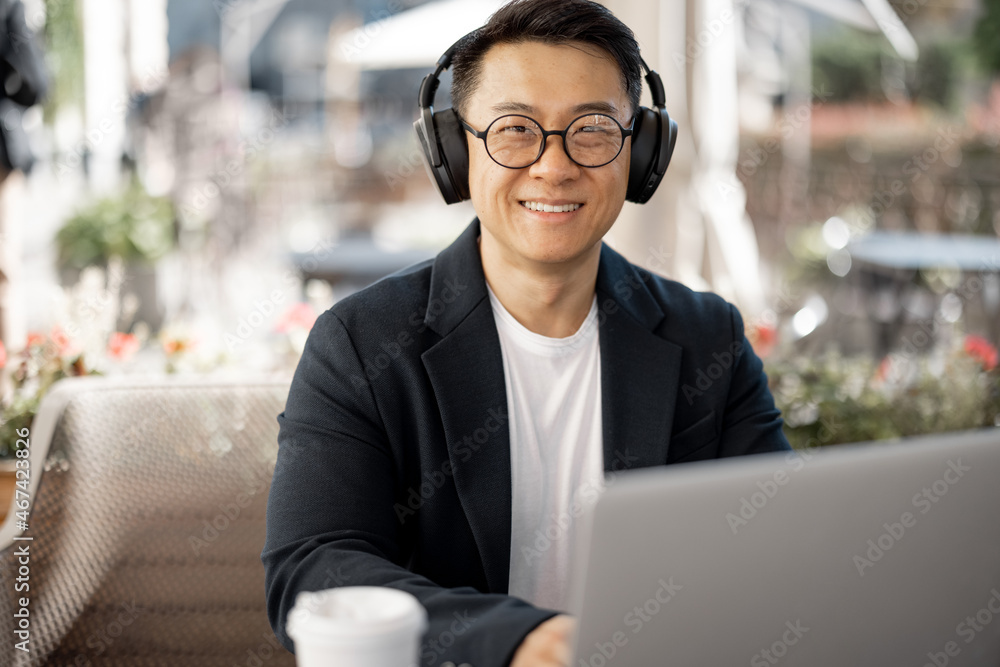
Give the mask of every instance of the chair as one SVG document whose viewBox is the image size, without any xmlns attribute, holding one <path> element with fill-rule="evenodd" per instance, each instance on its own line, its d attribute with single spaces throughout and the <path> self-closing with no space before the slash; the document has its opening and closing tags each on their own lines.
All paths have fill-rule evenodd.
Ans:
<svg viewBox="0 0 1000 667">
<path fill-rule="evenodd" d="M 0 626 L 7 645 L 0 652 L 0 666 L 69 665 L 181 665 L 192 667 L 294 666 L 294 657 L 277 643 L 266 619 L 263 569 L 259 557 L 265 537 L 265 507 L 277 450 L 277 417 L 287 396 L 288 381 L 145 380 L 90 377 L 62 380 L 45 396 L 30 433 L 31 514 L 20 541 L 13 509 L 0 531 Z M 19 597 L 29 598 L 29 653 L 13 650 Z M 26 544 L 29 552 L 28 592 L 16 592 L 20 551 Z"/>
</svg>

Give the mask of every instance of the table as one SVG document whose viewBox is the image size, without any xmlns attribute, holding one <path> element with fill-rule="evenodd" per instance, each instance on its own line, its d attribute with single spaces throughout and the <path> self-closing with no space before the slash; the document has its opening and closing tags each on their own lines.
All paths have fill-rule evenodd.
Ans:
<svg viewBox="0 0 1000 667">
<path fill-rule="evenodd" d="M 291 259 L 305 282 L 311 279 L 325 280 L 334 288 L 347 286 L 359 289 L 403 268 L 436 256 L 437 250 L 423 249 L 392 251 L 377 245 L 370 236 L 347 237 L 330 247 L 321 248 L 309 253 L 294 253 Z"/>
<path fill-rule="evenodd" d="M 911 289 L 918 272 L 936 269 L 950 269 L 960 273 L 960 283 L 950 292 L 961 299 L 964 313 L 969 302 L 979 302 L 985 317 L 988 336 L 996 343 L 1000 338 L 1000 238 L 959 234 L 905 232 L 875 232 L 848 245 L 847 249 L 858 268 L 858 274 L 869 294 L 869 310 L 885 310 L 886 298 L 894 299 L 897 307 L 888 314 L 875 312 L 872 319 L 878 323 L 878 353 L 883 355 L 890 351 L 905 323 L 906 312 L 899 304 L 906 290 Z M 935 312 L 945 295 L 941 294 L 936 297 Z"/>
</svg>

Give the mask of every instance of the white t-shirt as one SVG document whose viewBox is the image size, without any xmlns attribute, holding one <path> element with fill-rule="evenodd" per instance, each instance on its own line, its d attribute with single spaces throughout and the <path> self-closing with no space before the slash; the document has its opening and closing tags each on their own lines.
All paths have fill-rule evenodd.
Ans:
<svg viewBox="0 0 1000 667">
<path fill-rule="evenodd" d="M 518 323 L 489 288 L 489 292 L 502 350 L 509 420 L 512 491 L 512 522 L 509 594 L 544 608 L 566 611 L 570 560 L 583 507 L 595 500 L 603 485 L 603 450 L 597 306 L 596 294 L 587 318 L 576 333 L 566 338 L 552 338 L 536 334 Z"/>
</svg>

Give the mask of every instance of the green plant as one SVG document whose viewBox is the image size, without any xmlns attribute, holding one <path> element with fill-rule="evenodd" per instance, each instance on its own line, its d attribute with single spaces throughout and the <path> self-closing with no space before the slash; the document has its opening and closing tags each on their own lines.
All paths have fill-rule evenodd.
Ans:
<svg viewBox="0 0 1000 667">
<path fill-rule="evenodd" d="M 919 357 L 893 353 L 880 362 L 860 357 L 846 357 L 833 353 L 815 357 L 768 360 L 767 369 L 772 392 L 785 420 L 785 433 L 794 448 L 887 439 L 1000 425 L 1000 372 L 997 368 L 996 349 L 978 337 L 968 336 L 961 347 L 945 353 Z"/>
<path fill-rule="evenodd" d="M 1000 74 L 1000 0 L 982 0 L 983 12 L 976 24 L 973 37 L 973 45 L 981 65 L 991 74 Z"/>
<path fill-rule="evenodd" d="M 79 3 L 75 0 L 45 0 L 46 20 L 43 30 L 47 64 L 52 80 L 51 90 L 44 104 L 45 119 L 51 123 L 60 109 L 69 106 L 82 106 L 84 94 L 84 54 L 82 24 Z"/>
<path fill-rule="evenodd" d="M 824 101 L 836 102 L 885 99 L 881 81 L 881 59 L 887 54 L 887 48 L 879 36 L 865 34 L 852 30 L 841 29 L 832 31 L 814 43 L 812 50 L 812 78 L 815 89 L 824 92 Z"/>
<path fill-rule="evenodd" d="M 128 263 L 151 263 L 163 256 L 174 246 L 174 213 L 169 199 L 151 197 L 138 184 L 134 184 L 121 196 L 103 199 L 76 214 L 56 233 L 59 266 L 78 269 L 93 265 L 105 265 L 110 257 L 118 256 Z"/>
<path fill-rule="evenodd" d="M 962 70 L 962 55 L 963 43 L 956 41 L 937 41 L 920 45 L 920 53 L 917 63 L 910 68 L 907 84 L 913 99 L 917 101 L 930 101 L 942 108 L 949 108 L 953 103 L 955 90 L 963 81 Z"/>
<path fill-rule="evenodd" d="M 906 79 L 898 81 L 898 85 L 905 85 L 906 96 L 917 102 L 929 102 L 947 109 L 952 103 L 955 90 L 966 76 L 964 62 L 967 51 L 964 41 L 939 39 L 921 42 L 917 62 L 904 64 L 881 35 L 862 34 L 854 30 L 842 29 L 833 31 L 815 42 L 812 51 L 812 75 L 815 89 L 824 93 L 823 102 L 863 101 L 880 103 L 887 100 L 885 77 L 896 70 Z"/>
<path fill-rule="evenodd" d="M 0 458 L 12 457 L 16 450 L 17 430 L 30 427 L 42 398 L 56 381 L 66 377 L 96 374 L 86 367 L 81 353 L 61 329 L 55 328 L 49 336 L 35 333 L 29 335 L 25 349 L 7 361 L 14 366 L 10 376 L 15 389 L 9 401 L 0 405 Z"/>
</svg>

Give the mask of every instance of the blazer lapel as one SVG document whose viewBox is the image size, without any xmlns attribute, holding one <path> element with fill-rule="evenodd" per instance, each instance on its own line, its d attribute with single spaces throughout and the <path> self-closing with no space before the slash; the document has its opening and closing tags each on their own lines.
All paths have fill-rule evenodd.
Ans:
<svg viewBox="0 0 1000 667">
<path fill-rule="evenodd" d="M 604 464 L 605 472 L 665 464 L 676 403 L 682 351 L 681 347 L 656 335 L 654 331 L 665 315 L 648 290 L 646 284 L 651 275 L 632 266 L 620 255 L 605 245 L 602 250 L 597 286 L 599 316 L 602 322 L 598 332 L 601 357 L 601 376 Z"/>
<path fill-rule="evenodd" d="M 501 348 L 486 288 L 477 246 L 479 223 L 475 220 L 454 243 L 440 254 L 432 269 L 430 291 L 425 324 L 442 336 L 442 340 L 426 351 L 422 358 L 440 410 L 449 458 L 458 495 L 476 541 L 491 592 L 506 592 L 508 588 L 511 527 L 511 480 L 507 400 Z"/>
</svg>

